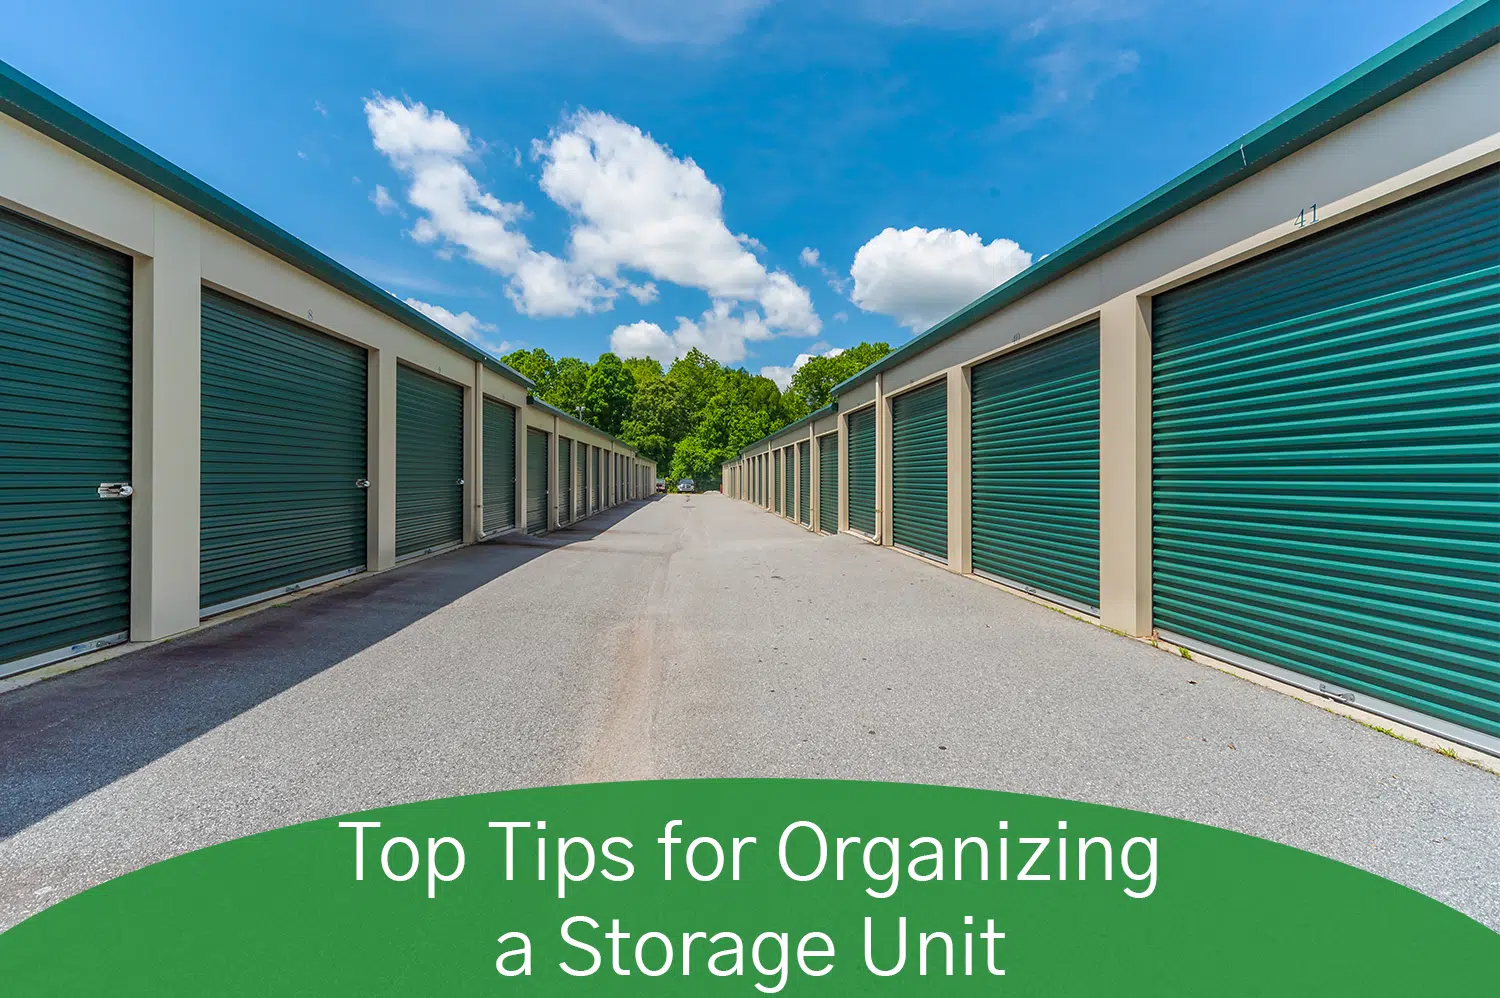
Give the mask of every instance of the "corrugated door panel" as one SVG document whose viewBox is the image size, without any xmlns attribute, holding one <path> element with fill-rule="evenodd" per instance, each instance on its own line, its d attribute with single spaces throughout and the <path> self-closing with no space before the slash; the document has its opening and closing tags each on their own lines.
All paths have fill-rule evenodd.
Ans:
<svg viewBox="0 0 1500 998">
<path fill-rule="evenodd" d="M 367 489 L 360 486 L 367 473 L 367 402 L 368 364 L 366 351 L 205 289 L 201 306 L 200 608 L 205 615 L 281 593 L 288 588 L 364 569 L 366 557 Z"/>
<path fill-rule="evenodd" d="M 811 476 L 810 447 L 807 442 L 802 442 L 797 445 L 799 474 L 798 511 L 799 522 L 806 526 L 811 526 Z"/>
<path fill-rule="evenodd" d="M 873 406 L 850 415 L 847 420 L 849 438 L 848 447 L 848 490 L 847 507 L 848 525 L 852 529 L 873 537 L 876 529 L 876 418 Z"/>
<path fill-rule="evenodd" d="M 604 476 L 604 470 L 601 449 L 594 447 L 594 456 L 595 485 L 594 489 L 596 510 L 602 508 L 604 504 L 603 480 Z"/>
<path fill-rule="evenodd" d="M 1500 747 L 1500 590 L 1500 172 L 1492 168 L 1157 298 L 1153 308 L 1154 621 L 1165 630 L 1304 675 L 1359 705 L 1369 698 L 1481 733 Z"/>
<path fill-rule="evenodd" d="M 400 365 L 397 372 L 396 555 L 400 557 L 463 541 L 463 390 L 458 386 Z"/>
<path fill-rule="evenodd" d="M 1050 337 L 978 366 L 972 371 L 972 557 L 974 570 L 1083 608 L 1096 609 L 1099 602 L 1099 331 L 1097 322 Z"/>
<path fill-rule="evenodd" d="M 838 532 L 838 434 L 830 434 L 818 438 L 819 453 L 819 526 L 822 533 L 833 534 Z"/>
<path fill-rule="evenodd" d="M 779 449 L 773 453 L 773 459 L 775 478 L 773 502 L 774 502 L 774 511 L 778 513 L 782 512 L 782 497 L 783 493 L 782 476 L 782 456 Z"/>
<path fill-rule="evenodd" d="M 786 513 L 786 519 L 792 518 L 792 512 L 796 499 L 796 467 L 791 462 L 796 460 L 790 447 L 781 447 L 781 512 Z"/>
<path fill-rule="evenodd" d="M 558 523 L 566 523 L 571 520 L 572 498 L 572 452 L 573 440 L 559 437 L 557 478 L 559 487 Z"/>
<path fill-rule="evenodd" d="M 516 409 L 504 403 L 486 397 L 483 410 L 483 526 L 486 533 L 510 529 L 516 526 L 516 477 L 515 448 Z"/>
<path fill-rule="evenodd" d="M 99 499 L 99 484 L 131 481 L 132 265 L 130 259 L 59 233 L 0 210 L 0 469 L 0 676 L 124 639 L 129 625 L 130 499 Z"/>
<path fill-rule="evenodd" d="M 948 503 L 946 381 L 939 381 L 933 385 L 897 396 L 892 400 L 892 542 L 941 560 L 947 559 L 947 507 Z"/>
<path fill-rule="evenodd" d="M 548 486 L 548 439 L 544 431 L 528 428 L 526 435 L 527 446 L 526 513 L 526 529 L 528 533 L 544 533 L 548 528 L 547 506 Z"/>
<path fill-rule="evenodd" d="M 575 519 L 587 516 L 587 457 L 589 448 L 587 444 L 579 443 L 576 449 L 576 480 L 574 488 L 575 498 L 573 504 Z"/>
</svg>

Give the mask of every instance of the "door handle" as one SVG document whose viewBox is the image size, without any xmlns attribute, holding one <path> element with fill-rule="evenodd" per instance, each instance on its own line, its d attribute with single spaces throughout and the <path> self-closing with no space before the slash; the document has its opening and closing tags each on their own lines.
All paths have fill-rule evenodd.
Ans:
<svg viewBox="0 0 1500 998">
<path fill-rule="evenodd" d="M 365 478 L 355 479 L 354 484 L 356 488 L 365 489 L 370 488 L 370 480 Z"/>
<path fill-rule="evenodd" d="M 129 483 L 100 483 L 97 490 L 98 498 L 127 498 L 133 495 L 133 488 Z"/>
</svg>

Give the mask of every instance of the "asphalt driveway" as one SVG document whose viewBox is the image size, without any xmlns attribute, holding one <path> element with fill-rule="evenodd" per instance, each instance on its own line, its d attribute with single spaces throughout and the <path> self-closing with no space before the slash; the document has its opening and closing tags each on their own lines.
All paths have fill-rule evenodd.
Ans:
<svg viewBox="0 0 1500 998">
<path fill-rule="evenodd" d="M 542 540 L 490 543 L 439 556 L 0 696 L 0 929 L 93 884 L 179 852 L 292 822 L 420 798 L 575 781 L 684 776 L 809 776 L 917 781 L 1023 791 L 1131 807 L 1237 829 L 1328 855 L 1409 885 L 1500 929 L 1500 779 L 1291 698 L 847 537 L 816 537 L 747 505 L 711 493 L 633 504 Z"/>
</svg>

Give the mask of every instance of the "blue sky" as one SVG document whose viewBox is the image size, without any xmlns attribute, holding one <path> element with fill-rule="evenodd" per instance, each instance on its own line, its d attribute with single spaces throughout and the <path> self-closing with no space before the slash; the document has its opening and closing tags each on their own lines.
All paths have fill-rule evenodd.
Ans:
<svg viewBox="0 0 1500 998">
<path fill-rule="evenodd" d="M 607 349 L 668 359 L 692 346 L 784 381 L 799 356 L 881 338 L 896 345 L 1437 15 L 1448 5 L 1426 0 L 1176 0 L 797 0 L 572 0 L 199 3 L 0 0 L 0 58 L 491 350 L 528 345 L 591 359 Z"/>
</svg>

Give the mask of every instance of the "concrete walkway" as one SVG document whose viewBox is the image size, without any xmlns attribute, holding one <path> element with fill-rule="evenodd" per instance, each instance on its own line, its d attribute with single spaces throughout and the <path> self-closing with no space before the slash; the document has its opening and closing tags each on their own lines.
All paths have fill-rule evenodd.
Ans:
<svg viewBox="0 0 1500 998">
<path fill-rule="evenodd" d="M 1325 854 L 1403 882 L 1500 929 L 1500 779 L 1301 702 L 848 537 L 819 537 L 712 493 L 633 504 L 542 540 L 487 544 L 447 554 L 0 696 L 0 927 L 119 873 L 186 850 L 306 819 L 422 798 L 571 781 L 682 776 L 809 776 L 917 781 L 1014 790 L 1127 806 L 1237 829 Z"/>
</svg>

